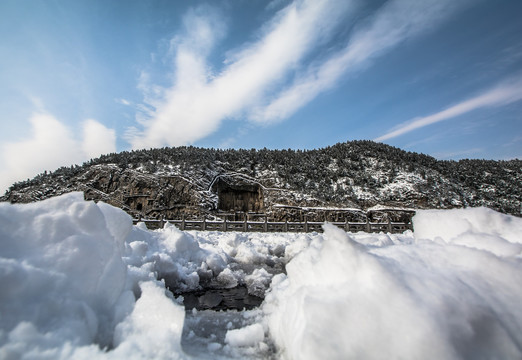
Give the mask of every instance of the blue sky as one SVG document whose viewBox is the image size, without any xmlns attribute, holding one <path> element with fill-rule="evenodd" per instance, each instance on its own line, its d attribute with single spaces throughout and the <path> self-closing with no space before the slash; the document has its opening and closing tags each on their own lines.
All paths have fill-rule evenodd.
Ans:
<svg viewBox="0 0 522 360">
<path fill-rule="evenodd" d="M 306 149 L 322 147 L 349 140 L 370 139 L 444 159 L 478 158 L 497 159 L 522 158 L 522 0 L 350 0 L 334 1 L 240 0 L 193 1 L 2 0 L 0 4 L 0 187 L 5 190 L 12 182 L 29 178 L 42 171 L 82 162 L 103 153 L 143 148 L 184 145 L 227 148 L 283 148 Z"/>
</svg>

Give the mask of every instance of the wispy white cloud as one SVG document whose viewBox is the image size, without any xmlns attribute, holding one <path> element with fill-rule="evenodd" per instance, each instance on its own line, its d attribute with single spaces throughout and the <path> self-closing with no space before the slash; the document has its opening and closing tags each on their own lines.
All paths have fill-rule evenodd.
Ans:
<svg viewBox="0 0 522 360">
<path fill-rule="evenodd" d="M 332 32 L 352 5 L 350 1 L 329 1 L 303 0 L 292 3 L 277 13 L 270 23 L 264 26 L 259 39 L 235 52 L 227 59 L 225 68 L 215 75 L 206 60 L 210 52 L 223 33 L 224 25 L 221 17 L 207 8 L 203 11 L 197 9 L 189 13 L 186 18 L 187 30 L 185 36 L 173 38 L 172 46 L 174 55 L 175 75 L 173 84 L 170 88 L 150 91 L 153 86 L 142 86 L 147 96 L 146 101 L 152 111 L 151 116 L 139 120 L 144 127 L 143 131 L 132 130 L 129 140 L 134 148 L 143 148 L 167 145 L 180 145 L 190 143 L 202 138 L 215 131 L 224 119 L 237 116 L 256 106 L 266 93 L 279 83 L 290 73 L 301 66 L 301 62 L 318 43 L 331 37 Z M 158 93 L 159 97 L 150 96 L 152 92 Z"/>
<path fill-rule="evenodd" d="M 61 166 L 71 164 L 77 164 L 102 154 L 116 151 L 115 138 L 115 132 L 94 120 L 88 120 L 83 123 L 83 139 L 76 139 L 72 131 L 53 116 L 48 114 L 34 114 L 30 120 L 32 129 L 31 136 L 27 139 L 16 142 L 5 143 L 0 146 L 1 151 L 0 160 L 0 191 L 4 191 L 15 182 L 32 177 L 46 170 L 53 170 Z"/>
<path fill-rule="evenodd" d="M 175 75 L 173 85 L 168 89 L 151 84 L 145 73 L 140 86 L 144 92 L 147 111 L 141 113 L 138 120 L 144 129 L 130 128 L 126 135 L 133 148 L 182 145 L 194 142 L 216 131 L 224 119 L 242 117 L 259 124 L 268 124 L 286 119 L 323 92 L 333 87 L 349 73 L 364 69 L 376 58 L 408 39 L 416 36 L 433 27 L 452 14 L 467 1 L 439 0 L 389 0 L 372 16 L 359 22 L 347 38 L 345 47 L 329 56 L 317 50 L 332 39 L 338 28 L 358 20 L 351 18 L 357 8 L 368 5 L 358 0 L 300 0 L 291 3 L 276 13 L 273 19 L 264 26 L 258 40 L 243 46 L 238 50 L 230 51 L 222 72 L 215 74 L 207 63 L 207 58 L 216 44 L 224 35 L 226 27 L 221 15 L 207 6 L 190 11 L 185 17 L 186 34 L 173 38 L 171 47 L 174 60 Z"/>
<path fill-rule="evenodd" d="M 297 77 L 291 86 L 285 89 L 267 105 L 254 109 L 250 115 L 253 120 L 264 123 L 269 123 L 287 118 L 320 94 L 332 88 L 349 73 L 360 71 L 369 66 L 374 59 L 405 41 L 419 35 L 435 26 L 465 4 L 466 1 L 457 2 L 450 0 L 393 0 L 387 2 L 375 13 L 361 25 L 357 26 L 349 38 L 345 48 L 323 61 L 310 67 L 304 75 Z"/>
<path fill-rule="evenodd" d="M 123 98 L 118 98 L 120 99 L 115 99 L 116 102 L 123 105 L 128 106 L 132 105 L 130 104 L 132 103 L 128 100 Z"/>
<path fill-rule="evenodd" d="M 83 140 L 81 144 L 81 148 L 84 156 L 87 158 L 94 158 L 102 154 L 115 153 L 116 151 L 116 135 L 114 129 L 109 129 L 102 124 L 92 119 L 88 119 L 83 124 Z"/>
<path fill-rule="evenodd" d="M 429 125 L 454 118 L 469 112 L 482 108 L 506 105 L 517 101 L 522 100 L 522 77 L 517 77 L 503 82 L 486 91 L 479 95 L 456 104 L 436 113 L 426 116 L 414 119 L 398 126 L 387 133 L 373 140 L 380 142 L 394 138 Z"/>
</svg>

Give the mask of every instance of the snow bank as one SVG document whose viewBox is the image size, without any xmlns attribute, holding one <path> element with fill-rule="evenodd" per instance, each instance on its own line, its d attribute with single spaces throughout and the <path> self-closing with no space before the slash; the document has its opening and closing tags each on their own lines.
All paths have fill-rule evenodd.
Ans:
<svg viewBox="0 0 522 360">
<path fill-rule="evenodd" d="M 0 293 L 0 358 L 78 359 L 89 358 L 187 358 L 180 346 L 185 313 L 183 308 L 174 301 L 164 285 L 170 286 L 174 291 L 187 291 L 200 289 L 203 284 L 221 287 L 247 286 L 251 293 L 262 296 L 269 285 L 273 275 L 260 266 L 283 266 L 285 249 L 292 237 L 269 234 L 258 237 L 254 234 L 218 233 L 192 233 L 182 232 L 169 224 L 157 231 L 148 231 L 144 223 L 133 227 L 130 217 L 121 210 L 105 204 L 84 201 L 82 193 L 74 193 L 37 203 L 22 205 L 0 204 L 0 286 L 4 289 Z M 257 344 L 251 350 L 259 349 L 263 345 Z"/>
<path fill-rule="evenodd" d="M 522 297 L 522 265 L 519 251 L 502 251 L 503 257 L 496 256 L 500 243 L 518 244 L 521 238 L 503 226 L 518 226 L 520 220 L 480 209 L 455 214 L 451 212 L 422 212 L 415 218 L 416 242 L 407 241 L 391 246 L 386 241 L 380 246 L 364 246 L 356 240 L 359 236 L 365 239 L 367 235 L 357 235 L 353 237 L 330 225 L 325 226 L 324 238 L 318 238 L 287 265 L 287 274 L 274 277 L 263 308 L 269 333 L 286 359 L 343 359 L 347 358 L 368 359 L 457 359 L 522 358 L 522 312 L 519 307 Z M 486 238 L 496 240 L 484 250 Z M 493 217 L 485 227 L 484 213 Z M 458 238 L 466 238 L 465 244 L 459 244 Z M 431 214 L 435 214 L 434 225 L 430 221 Z M 449 229 L 457 229 L 452 234 Z"/>
<path fill-rule="evenodd" d="M 502 215 L 487 209 L 439 211 L 419 211 L 414 220 L 415 233 L 393 234 L 348 234 L 332 225 L 325 225 L 325 234 L 281 234 L 198 232 L 183 232 L 168 224 L 161 230 L 148 231 L 143 223 L 133 227 L 130 218 L 123 211 L 102 203 L 85 202 L 82 194 L 75 193 L 33 204 L 21 205 L 0 204 L 0 359 L 7 359 L 128 359 L 188 359 L 186 352 L 202 358 L 252 358 L 279 357 L 291 359 L 377 359 L 491 359 L 522 358 L 522 255 L 522 219 Z M 250 294 L 262 295 L 269 289 L 261 309 L 248 312 L 185 312 L 165 286 L 179 292 L 200 289 L 202 285 L 225 288 L 246 285 Z"/>
<path fill-rule="evenodd" d="M 125 237 L 131 227 L 131 221 L 127 218 L 127 226 L 121 226 L 121 218 L 114 224 L 107 225 L 103 207 L 83 201 L 83 194 L 77 194 L 51 199 L 41 203 L 18 206 L 0 204 L 0 278 L 2 290 L 0 297 L 1 329 L 7 333 L 20 330 L 19 326 L 33 325 L 38 331 L 55 333 L 59 339 L 82 345 L 97 342 L 103 347 L 111 343 L 110 329 L 114 324 L 114 310 L 124 290 L 126 267 L 121 258 Z"/>
<path fill-rule="evenodd" d="M 129 216 L 122 211 L 105 204 L 84 201 L 82 193 L 73 193 L 38 203 L 22 205 L 0 204 L 0 328 L 0 358 L 46 358 L 50 359 L 89 358 L 95 356 L 126 357 L 130 354 L 136 357 L 149 358 L 157 355 L 172 358 L 172 354 L 167 355 L 156 339 L 169 336 L 169 341 L 179 345 L 167 347 L 169 351 L 180 351 L 179 342 L 183 320 L 183 309 L 166 297 L 164 287 L 159 288 L 156 280 L 143 283 L 137 294 L 142 296 L 137 303 L 132 289 L 138 286 L 139 277 L 133 277 L 122 258 L 127 247 L 126 242 L 132 231 L 132 222 Z M 117 351 L 107 352 L 100 350 L 117 346 Z"/>
<path fill-rule="evenodd" d="M 500 256 L 514 256 L 522 254 L 522 218 L 502 214 L 487 208 L 469 208 L 467 209 L 443 210 L 433 210 L 419 211 L 413 220 L 416 237 L 420 239 L 431 239 L 448 244 L 456 244 L 487 251 Z"/>
</svg>

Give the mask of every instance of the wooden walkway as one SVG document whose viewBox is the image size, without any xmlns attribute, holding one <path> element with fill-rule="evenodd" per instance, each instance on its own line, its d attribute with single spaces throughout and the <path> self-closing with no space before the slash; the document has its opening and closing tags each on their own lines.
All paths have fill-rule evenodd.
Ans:
<svg viewBox="0 0 522 360">
<path fill-rule="evenodd" d="M 322 228 L 323 222 L 278 222 L 258 221 L 230 221 L 226 220 L 222 221 L 194 220 L 166 220 L 164 219 L 156 220 L 133 219 L 134 225 L 140 221 L 146 224 L 149 229 L 155 229 L 162 228 L 167 221 L 183 231 L 195 230 L 198 231 L 221 231 L 225 232 L 229 231 L 246 232 L 323 232 Z M 407 230 L 413 230 L 413 225 L 410 223 L 398 223 L 394 222 L 380 223 L 374 223 L 370 222 L 362 223 L 340 222 L 331 223 L 348 232 L 357 232 L 361 231 L 371 233 L 377 233 L 381 232 L 388 233 L 402 233 Z"/>
</svg>

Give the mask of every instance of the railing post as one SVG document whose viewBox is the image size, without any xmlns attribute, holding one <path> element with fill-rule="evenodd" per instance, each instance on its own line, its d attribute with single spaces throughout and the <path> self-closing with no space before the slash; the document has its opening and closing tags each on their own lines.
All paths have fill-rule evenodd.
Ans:
<svg viewBox="0 0 522 360">
<path fill-rule="evenodd" d="M 268 232 L 268 218 L 265 214 L 264 230 L 264 232 Z"/>
<path fill-rule="evenodd" d="M 304 229 L 305 233 L 308 233 L 308 220 L 306 214 L 305 216 Z"/>
<path fill-rule="evenodd" d="M 392 228 L 391 219 L 388 219 L 388 232 L 391 233 L 392 233 Z"/>
<path fill-rule="evenodd" d="M 225 233 L 228 229 L 227 228 L 227 219 L 225 214 L 225 217 L 223 227 L 224 227 L 223 230 Z"/>
<path fill-rule="evenodd" d="M 287 232 L 288 232 L 288 219 L 285 219 L 284 231 Z"/>
<path fill-rule="evenodd" d="M 349 232 L 349 225 L 348 218 L 346 218 L 345 221 L 345 231 L 348 232 Z"/>
<path fill-rule="evenodd" d="M 206 219 L 207 218 L 203 217 L 202 230 L 205 231 L 206 229 Z"/>
<path fill-rule="evenodd" d="M 368 217 L 366 220 L 366 232 L 369 233 L 371 232 L 371 228 L 370 223 Z"/>
<path fill-rule="evenodd" d="M 163 228 L 165 223 L 164 219 L 164 215 L 161 215 L 160 222 L 160 228 Z"/>
<path fill-rule="evenodd" d="M 185 214 L 183 214 L 182 217 L 181 230 L 184 231 L 185 229 Z"/>
<path fill-rule="evenodd" d="M 248 222 L 246 214 L 245 213 L 244 224 L 244 232 L 247 232 L 248 230 Z"/>
</svg>

